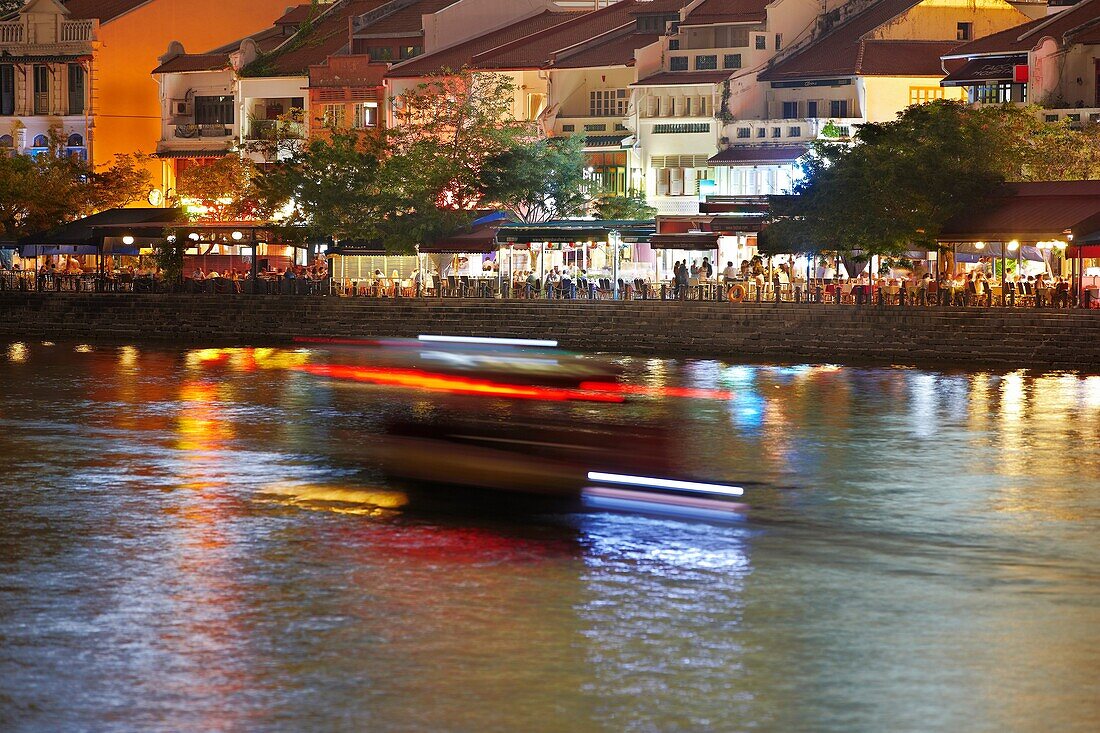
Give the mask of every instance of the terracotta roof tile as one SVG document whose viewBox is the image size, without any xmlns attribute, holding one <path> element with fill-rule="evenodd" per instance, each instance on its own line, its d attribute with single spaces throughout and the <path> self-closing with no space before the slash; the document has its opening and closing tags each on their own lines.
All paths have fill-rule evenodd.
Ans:
<svg viewBox="0 0 1100 733">
<path fill-rule="evenodd" d="M 1051 37 L 1061 42 L 1066 38 L 1082 42 L 1087 38 L 1100 36 L 1100 0 L 1085 0 L 1077 5 L 1051 16 L 1047 16 L 955 47 L 948 55 L 952 57 L 961 57 L 984 54 L 1022 52 L 1030 51 L 1045 37 Z"/>
<path fill-rule="evenodd" d="M 627 33 L 619 35 L 611 35 L 605 40 L 598 41 L 576 51 L 559 56 L 552 63 L 552 68 L 578 68 L 634 65 L 635 51 L 657 41 L 660 36 L 656 34 Z"/>
<path fill-rule="evenodd" d="M 575 17 L 577 13 L 565 11 L 545 11 L 538 14 L 486 34 L 438 51 L 420 56 L 392 67 L 387 76 L 394 77 L 417 77 L 437 73 L 445 69 L 456 70 L 471 64 L 471 59 L 476 55 L 512 41 L 564 23 Z"/>
<path fill-rule="evenodd" d="M 176 56 L 166 61 L 152 71 L 153 74 L 204 71 L 226 69 L 229 65 L 228 54 L 184 54 Z"/>
<path fill-rule="evenodd" d="M 632 86 L 663 86 L 697 84 L 718 84 L 730 77 L 735 70 L 715 71 L 679 72 L 659 72 L 632 84 Z"/>
<path fill-rule="evenodd" d="M 766 8 L 774 0 L 703 0 L 703 2 L 689 13 L 682 25 L 701 25 L 743 22 L 763 22 L 766 18 Z"/>
<path fill-rule="evenodd" d="M 355 29 L 355 35 L 369 36 L 375 34 L 409 33 L 411 35 L 418 35 L 422 33 L 423 27 L 422 15 L 435 13 L 458 2 L 460 0 L 422 0 L 390 14 L 366 26 Z"/>
<path fill-rule="evenodd" d="M 132 10 L 150 0 L 68 0 L 65 4 L 73 19 L 97 18 L 102 23 L 106 23 L 123 14 Z"/>
<path fill-rule="evenodd" d="M 626 25 L 633 25 L 634 20 L 629 11 L 642 3 L 635 0 L 621 0 L 602 9 L 574 15 L 569 21 L 496 47 L 473 57 L 472 64 L 479 68 L 508 69 L 545 67 L 555 53 Z"/>
<path fill-rule="evenodd" d="M 772 81 L 833 76 L 868 75 L 944 76 L 938 57 L 950 51 L 958 42 L 945 39 L 940 41 L 910 41 L 876 40 L 867 38 L 873 31 L 917 5 L 922 0 L 879 0 L 807 46 L 780 60 L 759 75 L 760 81 Z"/>
<path fill-rule="evenodd" d="M 808 147 L 804 145 L 797 145 L 793 146 L 732 146 L 711 157 L 707 162 L 714 165 L 766 164 L 771 163 L 791 163 L 799 159 L 807 153 Z"/>
<path fill-rule="evenodd" d="M 382 4 L 386 0 L 348 0 L 334 4 L 315 19 L 307 35 L 296 34 L 289 39 L 283 50 L 275 49 L 258 68 L 263 70 L 264 75 L 279 76 L 306 76 L 309 65 L 318 64 L 329 56 L 342 50 L 350 41 L 349 30 L 350 18 L 366 13 Z"/>
</svg>

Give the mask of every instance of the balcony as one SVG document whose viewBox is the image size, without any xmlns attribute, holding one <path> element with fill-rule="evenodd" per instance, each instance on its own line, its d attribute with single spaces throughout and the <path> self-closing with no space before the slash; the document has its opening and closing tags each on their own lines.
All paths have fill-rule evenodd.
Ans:
<svg viewBox="0 0 1100 733">
<path fill-rule="evenodd" d="M 1087 124 L 1100 124 L 1100 108 L 1060 108 L 1058 109 L 1042 109 L 1037 112 L 1041 120 L 1050 123 L 1063 122 L 1073 129 L 1080 129 Z"/>
<path fill-rule="evenodd" d="M 270 142 L 284 140 L 304 139 L 306 135 L 304 123 L 295 121 L 275 120 L 252 120 L 245 135 L 245 139 L 251 141 L 265 141 Z"/>
<path fill-rule="evenodd" d="M 29 25 L 21 19 L 0 23 L 0 45 L 13 45 L 89 43 L 97 39 L 98 20 L 92 19 L 68 20 L 42 25 Z"/>
<path fill-rule="evenodd" d="M 190 140 L 205 139 L 222 139 L 233 135 L 233 130 L 223 124 L 206 124 L 202 125 L 191 123 L 180 123 L 169 125 L 170 136 L 174 139 L 186 139 Z"/>
<path fill-rule="evenodd" d="M 792 118 L 775 118 L 762 120 L 737 120 L 726 125 L 725 130 L 729 144 L 738 145 L 810 142 L 819 139 L 845 140 L 851 137 L 857 126 L 864 123 L 863 118 Z"/>
<path fill-rule="evenodd" d="M 25 31 L 25 25 L 20 21 L 0 22 L 0 44 L 19 44 L 24 43 Z"/>
</svg>

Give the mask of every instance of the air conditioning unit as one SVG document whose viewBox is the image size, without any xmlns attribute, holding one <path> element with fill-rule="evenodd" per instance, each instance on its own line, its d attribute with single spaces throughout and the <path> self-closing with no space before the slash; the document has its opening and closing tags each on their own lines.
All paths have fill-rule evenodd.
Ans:
<svg viewBox="0 0 1100 733">
<path fill-rule="evenodd" d="M 192 105 L 190 101 L 184 100 L 172 100 L 172 112 L 174 116 L 190 116 L 192 113 Z"/>
</svg>

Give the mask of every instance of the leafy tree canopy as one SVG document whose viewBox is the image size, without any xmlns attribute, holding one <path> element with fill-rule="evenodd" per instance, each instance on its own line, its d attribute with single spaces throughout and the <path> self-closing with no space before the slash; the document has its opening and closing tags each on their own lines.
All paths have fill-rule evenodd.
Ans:
<svg viewBox="0 0 1100 733">
<path fill-rule="evenodd" d="M 232 153 L 204 164 L 186 168 L 177 175 L 176 188 L 176 199 L 178 203 L 194 207 L 199 218 L 213 221 L 258 218 L 266 214 L 255 185 L 257 174 L 256 166 L 251 160 Z"/>
<path fill-rule="evenodd" d="M 657 209 L 647 204 L 644 196 L 639 191 L 631 191 L 625 196 L 620 196 L 609 193 L 605 193 L 598 196 L 593 203 L 593 212 L 596 218 L 602 220 L 646 220 L 653 219 L 657 213 Z"/>
<path fill-rule="evenodd" d="M 774 220 L 761 240 L 764 251 L 860 250 L 869 255 L 899 255 L 909 248 L 935 249 L 937 235 L 950 219 L 989 204 L 999 185 L 1006 181 L 1075 179 L 1100 175 L 1096 135 L 1042 122 L 1032 109 L 1009 106 L 973 108 L 956 101 L 941 100 L 907 108 L 892 122 L 860 125 L 852 144 L 817 142 L 793 197 L 780 197 L 773 201 Z"/>
<path fill-rule="evenodd" d="M 593 185 L 585 176 L 584 135 L 575 135 L 570 137 L 548 138 L 522 142 L 486 160 L 480 175 L 482 201 L 494 204 L 508 210 L 522 222 L 535 223 L 584 215 L 590 202 Z"/>
<path fill-rule="evenodd" d="M 110 167 L 97 171 L 81 159 L 62 155 L 60 142 L 54 134 L 51 149 L 35 157 L 24 155 L 0 156 L 0 237 L 13 238 L 51 229 L 67 222 L 107 209 L 127 205 L 144 199 L 151 187 L 150 176 L 144 165 L 144 156 L 137 154 L 117 155 Z"/>
</svg>

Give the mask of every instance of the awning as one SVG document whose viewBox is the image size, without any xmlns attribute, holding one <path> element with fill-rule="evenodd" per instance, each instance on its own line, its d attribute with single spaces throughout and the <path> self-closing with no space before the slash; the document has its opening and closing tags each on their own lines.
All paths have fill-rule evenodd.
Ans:
<svg viewBox="0 0 1100 733">
<path fill-rule="evenodd" d="M 623 148 L 623 142 L 627 139 L 628 135 L 595 135 L 595 136 L 585 136 L 585 148 L 613 148 L 617 150 Z"/>
<path fill-rule="evenodd" d="M 607 241 L 610 231 L 618 232 L 623 243 L 646 242 L 655 230 L 655 223 L 651 221 L 617 220 L 594 220 L 573 219 L 569 220 L 556 220 L 537 224 L 521 223 L 509 223 L 502 226 L 497 235 L 497 239 L 503 246 L 509 243 L 522 244 L 548 242 L 554 243 L 588 241 Z"/>
<path fill-rule="evenodd" d="M 745 146 L 731 146 L 708 159 L 708 164 L 718 166 L 761 165 L 774 165 L 793 164 L 807 153 L 808 149 L 805 145 L 787 146 Z"/>
<path fill-rule="evenodd" d="M 971 60 L 942 80 L 940 86 L 966 86 L 999 82 L 1012 82 L 1014 78 L 1014 69 L 1016 65 L 1028 63 L 1026 56 L 1014 56 L 1012 57 L 984 57 Z"/>
<path fill-rule="evenodd" d="M 1091 244 L 1093 245 L 1075 246 L 1066 247 L 1066 257 L 1073 259 L 1080 257 L 1087 259 L 1100 259 L 1100 244 Z"/>
<path fill-rule="evenodd" d="M 456 235 L 431 243 L 420 245 L 419 252 L 424 253 L 487 253 L 496 251 L 497 247 L 496 238 L 498 230 L 498 226 L 484 226 L 474 231 Z"/>
<path fill-rule="evenodd" d="M 384 247 L 381 242 L 374 240 L 343 240 L 329 246 L 328 253 L 333 255 L 350 256 L 382 256 L 386 254 Z"/>
<path fill-rule="evenodd" d="M 655 234 L 650 239 L 650 246 L 655 249 L 671 249 L 704 251 L 705 250 L 715 250 L 718 246 L 719 234 L 714 232 L 689 232 L 673 234 Z"/>
<path fill-rule="evenodd" d="M 159 151 L 153 154 L 153 157 L 160 159 L 191 159 L 220 158 L 229 155 L 230 149 L 195 149 L 193 150 L 169 150 Z"/>
</svg>

